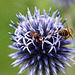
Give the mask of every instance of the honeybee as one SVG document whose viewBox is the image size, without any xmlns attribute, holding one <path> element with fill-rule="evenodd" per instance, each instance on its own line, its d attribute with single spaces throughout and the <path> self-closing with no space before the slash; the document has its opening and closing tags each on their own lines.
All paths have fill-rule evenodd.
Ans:
<svg viewBox="0 0 75 75">
<path fill-rule="evenodd" d="M 56 32 L 57 33 L 58 32 L 60 36 L 65 37 L 63 38 L 68 39 L 70 36 L 73 40 L 72 33 L 73 35 L 73 31 L 70 27 L 69 29 L 67 24 L 67 27 L 65 29 L 61 29 Z"/>
<path fill-rule="evenodd" d="M 58 34 L 63 37 L 65 38 L 63 39 L 68 39 L 70 36 L 73 40 L 72 33 L 73 35 L 73 31 L 70 27 L 69 29 L 67 24 L 67 27 L 65 29 L 61 29 L 61 28 L 55 32 L 53 34 L 59 33 Z M 51 33 L 52 32 L 48 33 L 48 35 L 52 34 Z"/>
<path fill-rule="evenodd" d="M 66 39 L 70 37 L 73 38 L 72 36 L 73 32 L 74 31 L 70 28 L 66 28 L 64 29 L 59 30 L 56 32 L 58 32 L 60 36 L 64 37 Z"/>
<path fill-rule="evenodd" d="M 31 31 L 30 34 L 32 38 L 34 41 L 37 40 L 37 42 L 42 41 L 42 37 L 40 35 L 33 31 Z"/>
</svg>

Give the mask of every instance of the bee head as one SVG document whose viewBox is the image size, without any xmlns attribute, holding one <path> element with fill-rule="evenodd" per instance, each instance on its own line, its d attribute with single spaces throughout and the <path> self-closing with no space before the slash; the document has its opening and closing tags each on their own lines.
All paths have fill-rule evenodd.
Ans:
<svg viewBox="0 0 75 75">
<path fill-rule="evenodd" d="M 69 30 L 69 34 L 73 40 L 72 33 L 73 35 L 73 31 L 70 27 Z"/>
<path fill-rule="evenodd" d="M 69 27 L 70 34 L 73 34 L 73 30 L 70 28 Z"/>
</svg>

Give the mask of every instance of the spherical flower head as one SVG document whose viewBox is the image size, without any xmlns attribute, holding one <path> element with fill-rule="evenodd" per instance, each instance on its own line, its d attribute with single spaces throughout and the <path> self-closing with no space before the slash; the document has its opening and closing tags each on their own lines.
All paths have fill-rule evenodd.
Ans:
<svg viewBox="0 0 75 75">
<path fill-rule="evenodd" d="M 12 37 L 13 38 L 9 39 L 13 41 L 13 44 L 8 46 L 13 49 L 17 49 L 18 51 L 9 55 L 9 57 L 12 57 L 12 59 L 17 58 L 11 65 L 15 65 L 12 67 L 18 66 L 16 65 L 20 65 L 21 68 L 18 74 L 22 73 L 24 71 L 29 67 L 29 70 L 28 75 L 56 75 L 62 71 L 64 73 L 66 72 L 63 70 L 67 69 L 66 65 L 67 65 L 71 67 L 68 63 L 67 61 L 72 61 L 72 59 L 68 56 L 72 56 L 71 52 L 75 52 L 74 48 L 71 48 L 64 46 L 70 44 L 74 41 L 67 40 L 69 39 L 66 38 L 65 40 L 65 37 L 59 35 L 59 30 L 63 29 L 63 30 L 65 29 L 63 24 L 65 23 L 67 19 L 64 20 L 62 24 L 61 21 L 61 19 L 58 10 L 54 11 L 51 17 L 50 15 L 51 11 L 51 7 L 49 10 L 49 13 L 47 14 L 44 8 L 43 13 L 44 14 L 40 15 L 40 10 L 35 7 L 34 14 L 32 15 L 29 9 L 30 8 L 26 8 L 28 9 L 28 17 L 27 15 L 25 16 L 20 13 L 19 15 L 16 15 L 20 21 L 19 24 L 17 21 L 17 25 L 12 21 L 11 21 L 13 25 L 9 24 L 14 30 L 15 28 L 15 32 L 14 33 L 10 33 L 10 32 L 8 33 L 12 35 Z"/>
</svg>

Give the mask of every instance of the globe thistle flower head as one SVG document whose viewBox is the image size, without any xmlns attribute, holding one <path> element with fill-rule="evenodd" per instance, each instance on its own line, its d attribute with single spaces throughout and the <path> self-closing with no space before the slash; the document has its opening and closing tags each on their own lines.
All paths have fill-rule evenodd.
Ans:
<svg viewBox="0 0 75 75">
<path fill-rule="evenodd" d="M 26 8 L 28 9 L 28 15 L 25 16 L 20 13 L 19 15 L 16 15 L 20 21 L 19 24 L 17 21 L 17 25 L 12 21 L 11 21 L 13 25 L 9 24 L 14 30 L 15 28 L 15 30 L 14 34 L 9 32 L 12 36 L 12 37 L 13 38 L 9 39 L 13 41 L 13 44 L 8 46 L 13 49 L 17 49 L 18 51 L 9 55 L 9 57 L 12 57 L 12 59 L 18 58 L 10 65 L 13 65 L 13 67 L 17 67 L 15 66 L 20 65 L 21 68 L 18 74 L 22 73 L 24 71 L 29 67 L 29 70 L 28 75 L 56 75 L 62 71 L 64 73 L 66 72 L 63 70 L 67 69 L 66 65 L 67 65 L 71 67 L 68 63 L 67 61 L 73 61 L 72 59 L 68 57 L 68 55 L 72 56 L 71 52 L 75 52 L 74 49 L 75 48 L 69 48 L 64 45 L 67 45 L 72 43 L 72 41 L 68 40 L 61 36 L 59 34 L 57 31 L 63 29 L 65 29 L 63 24 L 65 23 L 67 19 L 64 20 L 62 24 L 61 21 L 61 19 L 58 10 L 54 11 L 51 17 L 50 15 L 51 11 L 51 7 L 48 14 L 46 12 L 44 8 L 43 13 L 44 14 L 40 15 L 40 10 L 35 7 L 34 14 L 32 15 L 29 9 L 30 8 Z"/>
</svg>

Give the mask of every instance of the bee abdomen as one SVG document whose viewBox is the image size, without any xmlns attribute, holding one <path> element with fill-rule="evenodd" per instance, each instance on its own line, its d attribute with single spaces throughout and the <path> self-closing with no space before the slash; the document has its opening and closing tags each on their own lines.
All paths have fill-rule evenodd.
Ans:
<svg viewBox="0 0 75 75">
<path fill-rule="evenodd" d="M 68 34 L 69 33 L 65 30 L 61 30 L 60 32 L 59 30 L 59 35 L 62 36 L 67 36 Z"/>
</svg>

